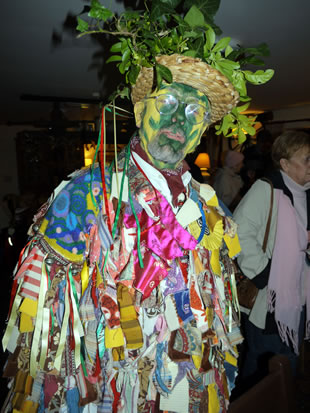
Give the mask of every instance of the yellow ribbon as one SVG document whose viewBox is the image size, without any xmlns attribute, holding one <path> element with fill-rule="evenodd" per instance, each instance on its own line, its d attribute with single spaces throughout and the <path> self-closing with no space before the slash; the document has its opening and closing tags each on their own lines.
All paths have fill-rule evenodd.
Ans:
<svg viewBox="0 0 310 413">
<path fill-rule="evenodd" d="M 125 345 L 125 342 L 123 332 L 121 328 L 122 327 L 119 327 L 112 329 L 106 326 L 105 329 L 105 347 L 107 348 L 120 347 Z"/>
<path fill-rule="evenodd" d="M 214 274 L 220 276 L 221 274 L 221 269 L 219 257 L 219 249 L 217 249 L 212 251 L 211 250 L 211 255 L 210 262 L 212 270 Z"/>
<path fill-rule="evenodd" d="M 236 367 L 237 367 L 237 365 L 238 361 L 236 357 L 235 357 L 227 351 L 225 351 L 225 360 L 230 364 Z"/>
<path fill-rule="evenodd" d="M 89 280 L 89 271 L 88 266 L 86 261 L 85 259 L 81 273 L 81 277 L 82 291 L 82 296 L 87 288 Z"/>
<path fill-rule="evenodd" d="M 196 355 L 192 354 L 192 359 L 195 366 L 198 371 L 201 365 L 202 358 L 204 349 L 204 345 L 202 342 L 201 349 L 201 353 L 200 355 Z"/>
<path fill-rule="evenodd" d="M 96 287 L 98 288 L 100 284 L 104 282 L 104 281 L 101 274 L 99 267 L 97 262 L 96 261 L 97 274 L 96 283 Z"/>
<path fill-rule="evenodd" d="M 208 401 L 209 399 L 208 408 L 208 412 L 211 413 L 218 413 L 220 410 L 220 406 L 217 393 L 217 385 L 213 383 L 212 383 L 208 385 Z"/>
<path fill-rule="evenodd" d="M 34 325 L 33 327 L 32 319 L 28 314 L 21 312 L 20 320 L 20 324 L 19 329 L 20 333 L 31 332 L 34 330 Z"/>
<path fill-rule="evenodd" d="M 228 249 L 228 254 L 230 258 L 233 258 L 237 256 L 241 251 L 241 247 L 239 241 L 238 235 L 237 232 L 233 238 L 227 234 L 224 235 L 224 240 L 226 245 Z"/>
</svg>

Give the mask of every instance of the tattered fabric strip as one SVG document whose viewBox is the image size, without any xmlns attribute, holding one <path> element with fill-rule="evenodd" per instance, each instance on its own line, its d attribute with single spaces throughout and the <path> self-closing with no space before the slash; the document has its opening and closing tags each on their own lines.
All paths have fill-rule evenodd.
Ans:
<svg viewBox="0 0 310 413">
<path fill-rule="evenodd" d="M 12 332 L 15 326 L 18 315 L 18 309 L 20 305 L 23 298 L 19 295 L 19 293 L 21 286 L 21 282 L 18 286 L 16 293 L 15 298 L 13 302 L 11 311 L 7 326 L 5 332 L 5 333 L 2 339 L 2 343 L 3 351 L 6 351 Z"/>
<path fill-rule="evenodd" d="M 23 297 L 27 297 L 32 299 L 37 300 L 40 290 L 40 285 L 42 270 L 42 264 L 44 257 L 44 255 L 38 247 L 34 247 L 19 269 L 17 274 L 16 274 L 15 278 L 23 277 L 23 284 L 20 293 Z"/>
<path fill-rule="evenodd" d="M 30 360 L 30 375 L 35 378 L 37 373 L 37 358 L 39 353 L 40 341 L 43 319 L 43 311 L 45 299 L 45 295 L 47 291 L 48 287 L 48 283 L 47 279 L 45 263 L 43 261 L 42 268 L 42 275 L 40 289 L 39 294 L 37 314 L 34 332 L 32 342 Z"/>
<path fill-rule="evenodd" d="M 69 322 L 70 309 L 69 296 L 69 282 L 67 277 L 66 279 L 65 300 L 65 311 L 63 317 L 61 331 L 59 343 L 55 358 L 54 365 L 55 369 L 59 371 L 60 371 L 61 364 L 62 358 L 63 353 L 66 342 L 67 330 Z"/>
</svg>

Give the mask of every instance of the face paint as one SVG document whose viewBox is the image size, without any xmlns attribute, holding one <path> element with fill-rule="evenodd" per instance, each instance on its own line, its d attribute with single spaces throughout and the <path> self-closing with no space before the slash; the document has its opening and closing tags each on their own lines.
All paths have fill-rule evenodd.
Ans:
<svg viewBox="0 0 310 413">
<path fill-rule="evenodd" d="M 156 99 L 150 98 L 145 98 L 141 125 L 139 133 L 142 147 L 155 167 L 159 169 L 176 169 L 179 164 L 185 157 L 187 153 L 192 152 L 199 143 L 202 135 L 208 124 L 206 120 L 198 124 L 190 123 L 186 117 L 185 112 L 186 105 L 194 100 L 208 110 L 209 106 L 206 96 L 197 90 L 187 85 L 176 83 L 170 85 L 161 87 L 159 91 L 152 93 L 149 97 L 154 97 L 166 94 L 171 95 L 178 99 L 179 103 L 177 110 L 171 114 L 160 114 L 156 107 Z M 186 102 L 185 104 L 180 102 Z"/>
</svg>

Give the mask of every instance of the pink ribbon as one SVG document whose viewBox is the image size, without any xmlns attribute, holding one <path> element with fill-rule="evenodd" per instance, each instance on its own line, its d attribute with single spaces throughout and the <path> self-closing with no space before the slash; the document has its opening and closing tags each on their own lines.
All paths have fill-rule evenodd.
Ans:
<svg viewBox="0 0 310 413">
<path fill-rule="evenodd" d="M 140 242 L 143 249 L 142 252 L 144 268 L 142 269 L 139 264 L 136 243 L 133 253 L 135 257 L 134 263 L 135 269 L 135 275 L 134 286 L 143 293 L 143 298 L 148 297 L 153 289 L 167 276 L 169 268 L 168 261 L 184 255 L 186 250 L 191 250 L 195 249 L 197 242 L 177 221 L 171 207 L 164 197 L 156 191 L 157 193 L 159 221 L 155 221 L 148 216 L 145 210 L 138 214 L 138 217 L 141 229 L 141 235 Z M 133 215 L 124 214 L 124 223 L 127 228 L 135 227 L 136 223 Z"/>
</svg>

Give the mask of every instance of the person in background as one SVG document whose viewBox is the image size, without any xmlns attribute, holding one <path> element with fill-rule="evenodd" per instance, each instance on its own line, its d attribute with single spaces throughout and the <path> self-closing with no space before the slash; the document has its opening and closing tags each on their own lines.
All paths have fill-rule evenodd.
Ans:
<svg viewBox="0 0 310 413">
<path fill-rule="evenodd" d="M 241 309 L 246 314 L 243 327 L 247 346 L 247 350 L 244 359 L 244 366 L 241 373 L 246 382 L 251 377 L 257 380 L 265 373 L 266 361 L 273 354 L 283 354 L 289 358 L 294 375 L 296 374 L 299 349 L 303 338 L 309 338 L 310 330 L 310 268 L 308 263 L 306 250 L 309 242 L 310 160 L 310 138 L 307 133 L 296 131 L 286 131 L 277 138 L 272 147 L 272 157 L 275 169 L 268 177 L 273 186 L 260 179 L 255 182 L 234 211 L 234 219 L 238 226 L 238 233 L 242 249 L 237 259 L 243 274 L 251 279 L 259 290 L 252 310 Z M 266 251 L 261 250 L 271 203 L 271 190 L 274 194 L 271 222 Z M 306 333 L 303 332 L 306 324 Z"/>
<path fill-rule="evenodd" d="M 216 173 L 213 184 L 215 190 L 219 199 L 232 211 L 240 200 L 240 191 L 243 185 L 242 177 L 239 174 L 241 169 L 243 165 L 244 155 L 240 152 L 229 150 L 225 156 L 224 163 L 224 167 L 219 169 Z"/>
<path fill-rule="evenodd" d="M 270 173 L 273 169 L 273 163 L 271 157 L 271 149 L 273 141 L 273 137 L 269 131 L 264 129 L 259 131 L 256 137 L 256 144 L 253 144 L 244 149 L 243 153 L 244 155 L 244 165 L 241 170 L 240 174 L 244 183 L 241 192 L 242 197 L 249 189 L 256 180 Z"/>
</svg>

